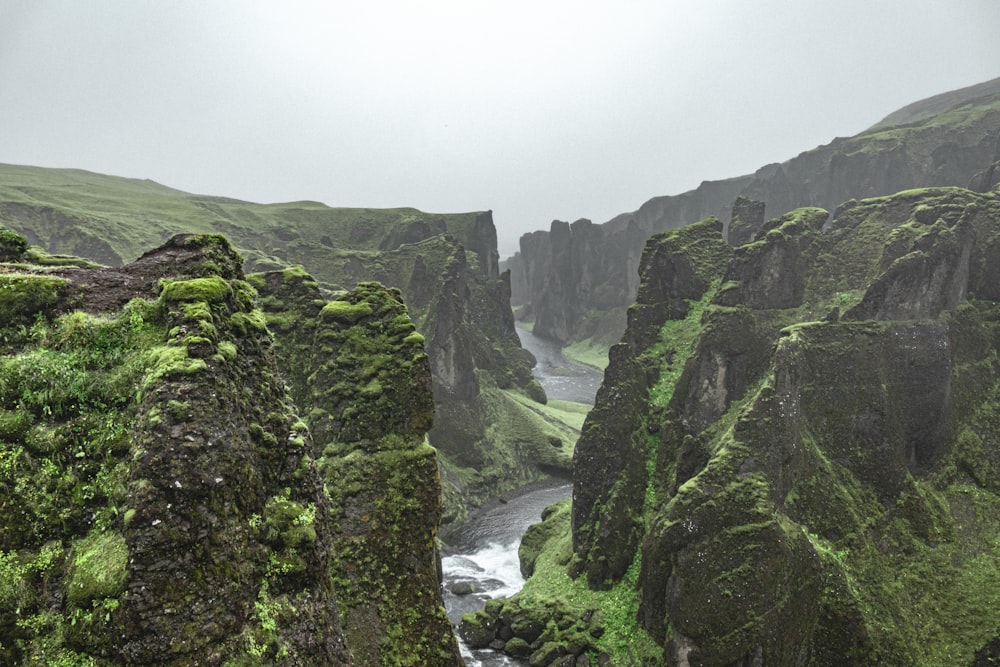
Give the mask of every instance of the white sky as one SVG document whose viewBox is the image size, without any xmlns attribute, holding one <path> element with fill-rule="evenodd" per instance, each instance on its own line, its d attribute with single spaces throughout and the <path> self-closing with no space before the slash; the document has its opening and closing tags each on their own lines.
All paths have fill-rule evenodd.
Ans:
<svg viewBox="0 0 1000 667">
<path fill-rule="evenodd" d="M 548 227 L 551 219 L 601 221 L 637 208 L 650 197 L 686 191 L 704 180 L 740 175 L 866 128 L 897 108 L 927 96 L 1000 76 L 1000 0 L 632 0 L 595 2 L 554 0 L 273 0 L 0 0 L 0 162 L 74 168 L 152 180 L 187 191 L 265 202 L 311 199 L 335 206 L 413 206 L 432 213 L 493 209 L 503 256 L 515 251 L 520 233 Z"/>
</svg>

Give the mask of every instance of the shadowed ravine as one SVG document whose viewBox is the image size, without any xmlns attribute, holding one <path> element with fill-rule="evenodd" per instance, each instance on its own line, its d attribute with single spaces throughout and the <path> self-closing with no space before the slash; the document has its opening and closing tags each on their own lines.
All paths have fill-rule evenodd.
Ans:
<svg viewBox="0 0 1000 667">
<path fill-rule="evenodd" d="M 489 599 L 514 595 L 524 583 L 519 567 L 518 549 L 523 532 L 532 524 L 538 522 L 545 508 L 570 496 L 573 486 L 562 481 L 554 481 L 550 484 L 537 486 L 494 506 L 482 510 L 461 527 L 444 537 L 452 549 L 443 558 L 443 595 L 449 618 L 457 625 L 463 614 L 480 610 Z M 602 376 L 600 372 L 565 359 L 556 344 L 539 338 L 519 327 L 517 331 L 524 348 L 530 351 L 538 362 L 532 371 L 551 399 L 568 400 L 592 405 Z M 522 664 L 502 653 L 494 651 L 472 651 L 462 644 L 462 653 L 469 667 L 484 667 Z M 455 584 L 471 583 L 474 593 L 457 596 L 451 591 Z"/>
</svg>

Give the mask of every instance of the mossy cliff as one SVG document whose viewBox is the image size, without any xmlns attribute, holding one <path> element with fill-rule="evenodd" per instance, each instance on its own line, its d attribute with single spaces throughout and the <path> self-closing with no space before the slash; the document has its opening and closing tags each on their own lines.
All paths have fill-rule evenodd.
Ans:
<svg viewBox="0 0 1000 667">
<path fill-rule="evenodd" d="M 322 271 L 309 271 L 319 286 L 336 281 L 374 280 L 397 288 L 411 313 L 418 333 L 423 336 L 431 364 L 435 417 L 429 440 L 442 455 L 448 521 L 463 515 L 467 507 L 550 474 L 570 475 L 572 430 L 561 424 L 551 424 L 521 407 L 521 403 L 545 404 L 546 395 L 530 373 L 534 360 L 519 344 L 509 303 L 509 275 L 497 273 L 495 230 L 490 216 L 482 215 L 470 229 L 473 246 L 452 233 L 438 234 L 391 249 L 374 252 L 345 250 L 321 260 L 306 254 L 287 256 L 307 267 L 323 267 Z M 265 302 L 265 309 L 279 319 L 286 300 L 278 294 L 275 303 Z M 569 445 L 555 449 L 550 443 L 554 436 Z"/>
<path fill-rule="evenodd" d="M 616 665 L 985 665 L 996 659 L 1000 633 L 1000 513 L 997 349 L 1000 332 L 1000 194 L 941 187 L 846 203 L 832 216 L 819 209 L 799 209 L 766 223 L 751 242 L 733 249 L 723 241 L 721 223 L 711 220 L 655 236 L 647 244 L 641 268 L 642 283 L 623 341 L 614 348 L 606 378 L 578 443 L 572 506 L 553 509 L 526 541 L 523 564 L 532 574 L 521 594 L 465 621 L 466 636 L 496 642 L 505 619 L 532 619 L 545 625 L 554 605 L 574 622 L 575 631 L 554 626 L 544 639 L 562 647 L 561 658 L 605 654 Z M 599 614 L 604 623 L 580 639 L 583 619 Z"/>
<path fill-rule="evenodd" d="M 432 214 L 410 209 L 365 209 L 331 208 L 312 201 L 265 205 L 185 193 L 147 181 L 119 178 L 80 171 L 0 165 L 0 222 L 51 251 L 85 256 L 104 264 L 118 265 L 180 232 L 223 233 L 242 252 L 246 271 L 263 272 L 302 266 L 323 290 L 342 290 L 370 280 L 399 289 L 420 334 L 424 336 L 431 365 L 436 414 L 429 441 L 440 451 L 446 492 L 446 521 L 462 517 L 470 507 L 550 474 L 570 475 L 571 447 L 551 447 L 553 437 L 570 444 L 576 435 L 571 427 L 539 417 L 546 395 L 531 375 L 533 357 L 520 347 L 510 306 L 510 274 L 499 272 L 496 231 L 490 211 L 455 214 Z M 519 424 L 516 436 L 505 424 Z"/>
<path fill-rule="evenodd" d="M 423 438 L 431 416 L 428 401 L 387 413 L 421 412 L 407 423 L 357 418 L 367 398 L 341 396 L 323 383 L 359 367 L 359 358 L 328 359 L 314 389 L 330 403 L 305 404 L 364 427 L 365 446 L 348 428 L 315 441 L 282 378 L 280 358 L 251 285 L 243 277 L 240 257 L 221 236 L 179 236 L 124 268 L 100 268 L 23 247 L 0 266 L 0 303 L 5 315 L 0 327 L 0 490 L 0 663 L 14 665 L 250 665 L 461 664 L 440 600 L 433 543 L 438 516 L 436 463 Z M 392 293 L 372 285 L 342 299 L 370 305 L 365 321 L 328 317 L 319 338 L 366 339 L 354 354 L 396 355 L 411 362 L 404 375 L 393 377 L 402 394 L 422 392 L 429 383 L 429 369 L 416 341 L 378 335 L 390 322 L 399 327 L 407 313 Z M 358 468 L 381 477 L 377 490 L 358 488 Z M 406 549 L 383 537 L 390 533 L 407 534 Z M 368 632 L 357 633 L 357 614 L 367 613 Z M 387 599 L 406 603 L 388 612 Z"/>
<path fill-rule="evenodd" d="M 650 235 L 716 215 L 732 227 L 730 241 L 737 246 L 749 240 L 748 217 L 765 221 L 764 208 L 770 218 L 799 207 L 813 206 L 831 210 L 848 199 L 884 196 L 908 188 L 932 186 L 958 186 L 986 192 L 1000 181 L 1000 79 L 920 101 L 869 130 L 848 138 L 838 138 L 781 163 L 763 166 L 754 173 L 718 181 L 704 181 L 698 188 L 681 194 L 651 198 L 635 211 L 622 214 L 602 224 L 553 222 L 550 230 L 531 233 L 521 237 L 519 253 L 505 263 L 511 272 L 513 302 L 521 317 L 534 321 L 534 333 L 563 343 L 591 339 L 608 347 L 620 338 L 626 323 L 625 310 L 634 300 L 638 290 L 637 269 L 645 241 Z M 761 208 L 754 212 L 753 201 Z"/>
</svg>

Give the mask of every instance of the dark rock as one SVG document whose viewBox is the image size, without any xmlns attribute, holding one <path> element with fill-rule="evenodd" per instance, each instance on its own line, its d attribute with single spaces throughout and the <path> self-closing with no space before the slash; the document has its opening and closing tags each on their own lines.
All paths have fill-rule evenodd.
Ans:
<svg viewBox="0 0 1000 667">
<path fill-rule="evenodd" d="M 458 633 L 470 648 L 487 648 L 496 638 L 496 620 L 488 617 L 483 611 L 475 614 L 468 614 L 463 617 L 458 627 Z"/>
<path fill-rule="evenodd" d="M 631 556 L 642 537 L 642 527 L 634 508 L 642 504 L 647 484 L 647 429 L 644 423 L 646 409 L 643 400 L 656 378 L 648 376 L 639 357 L 656 343 L 664 319 L 683 318 L 687 313 L 686 302 L 701 298 L 709 287 L 713 276 L 722 271 L 731 253 L 722 236 L 722 223 L 710 218 L 702 223 L 654 237 L 647 243 L 640 272 L 644 279 L 636 304 L 630 311 L 630 326 L 624 342 L 612 348 L 609 354 L 610 361 L 593 410 L 584 425 L 574 457 L 573 548 L 579 559 L 580 572 L 586 571 L 589 585 L 594 588 L 608 588 L 623 575 L 633 560 Z"/>
<path fill-rule="evenodd" d="M 458 596 L 464 596 L 472 594 L 476 592 L 475 585 L 471 582 L 455 582 L 450 588 L 451 593 Z"/>
<path fill-rule="evenodd" d="M 577 658 L 573 655 L 565 655 L 551 663 L 551 667 L 575 667 L 578 663 Z"/>
<path fill-rule="evenodd" d="M 528 658 L 532 652 L 529 643 L 520 637 L 514 637 L 506 642 L 504 650 L 509 655 L 515 658 L 522 659 Z"/>
<path fill-rule="evenodd" d="M 733 205 L 727 236 L 728 243 L 734 247 L 749 243 L 765 223 L 765 202 L 752 200 L 739 195 Z"/>
<path fill-rule="evenodd" d="M 541 636 L 545 629 L 547 619 L 542 614 L 524 612 L 513 619 L 511 625 L 511 629 L 515 636 L 530 644 L 534 642 Z"/>
<path fill-rule="evenodd" d="M 532 653 L 530 657 L 529 663 L 531 667 L 548 667 L 556 663 L 556 661 L 564 657 L 572 657 L 567 655 L 566 649 L 562 644 L 554 642 L 547 642 L 540 648 Z"/>
</svg>

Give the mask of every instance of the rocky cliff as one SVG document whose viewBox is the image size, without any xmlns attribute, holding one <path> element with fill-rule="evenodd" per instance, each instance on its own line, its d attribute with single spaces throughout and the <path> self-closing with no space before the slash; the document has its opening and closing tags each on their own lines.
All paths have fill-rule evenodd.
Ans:
<svg viewBox="0 0 1000 667">
<path fill-rule="evenodd" d="M 521 308 L 520 317 L 535 320 L 535 333 L 563 343 L 591 338 L 609 345 L 618 340 L 625 327 L 624 310 L 634 301 L 638 287 L 636 271 L 644 242 L 651 234 L 714 216 L 729 224 L 737 196 L 763 203 L 770 217 L 798 207 L 815 206 L 829 210 L 850 199 L 887 195 L 907 188 L 952 185 L 987 191 L 1000 181 L 1000 79 L 911 104 L 869 130 L 851 138 L 839 138 L 782 163 L 767 165 L 753 174 L 720 181 L 707 181 L 691 192 L 650 199 L 635 212 L 623 214 L 603 224 L 553 222 L 551 230 L 522 236 L 520 252 L 505 264 L 511 270 L 514 305 Z"/>
<path fill-rule="evenodd" d="M 544 392 L 531 376 L 532 357 L 520 347 L 511 310 L 509 273 L 499 273 L 496 234 L 491 212 L 433 215 L 410 209 L 335 209 L 311 202 L 264 205 L 179 192 L 151 182 L 110 177 L 73 170 L 55 170 L 0 165 L 0 222 L 53 252 L 81 255 L 114 266 L 178 232 L 224 233 L 243 254 L 247 271 L 271 271 L 301 265 L 326 292 L 349 289 L 359 282 L 374 281 L 399 289 L 418 330 L 424 337 L 432 369 L 435 416 L 429 442 L 440 451 L 445 477 L 447 521 L 462 516 L 467 507 L 552 473 L 569 475 L 572 448 L 552 448 L 552 437 L 570 444 L 576 437 L 571 428 L 542 419 L 530 405 L 546 402 Z M 519 424 L 516 434 L 504 426 Z"/>
<path fill-rule="evenodd" d="M 462 664 L 440 597 L 434 540 L 441 514 L 435 452 L 424 441 L 433 415 L 430 364 L 398 293 L 367 283 L 327 301 L 301 271 L 253 278 L 263 290 L 288 291 L 287 317 L 298 317 L 299 338 L 274 340 L 236 252 L 218 235 L 181 235 L 122 268 L 96 268 L 88 262 L 46 255 L 7 229 L 0 232 L 0 528 L 0 662 L 6 665 L 391 665 Z M 310 376 L 290 389 L 283 378 L 308 367 Z M 300 418 L 312 415 L 314 431 Z"/>
<path fill-rule="evenodd" d="M 656 235 L 647 242 L 640 270 L 642 282 L 623 340 L 612 349 L 609 370 L 577 447 L 572 506 L 553 508 L 533 531 L 523 558 L 532 575 L 521 594 L 466 620 L 466 635 L 503 644 L 500 632 L 567 617 L 542 636 L 565 656 L 604 653 L 618 665 L 986 665 L 996 658 L 1000 632 L 997 545 L 1000 541 L 1000 433 L 997 429 L 1000 223 L 1000 188 L 983 194 L 959 188 L 934 188 L 846 203 L 832 215 L 818 208 L 798 209 L 764 224 L 749 243 L 733 248 L 723 240 L 723 224 L 714 219 Z M 604 621 L 598 629 L 582 623 L 599 615 Z"/>
</svg>

